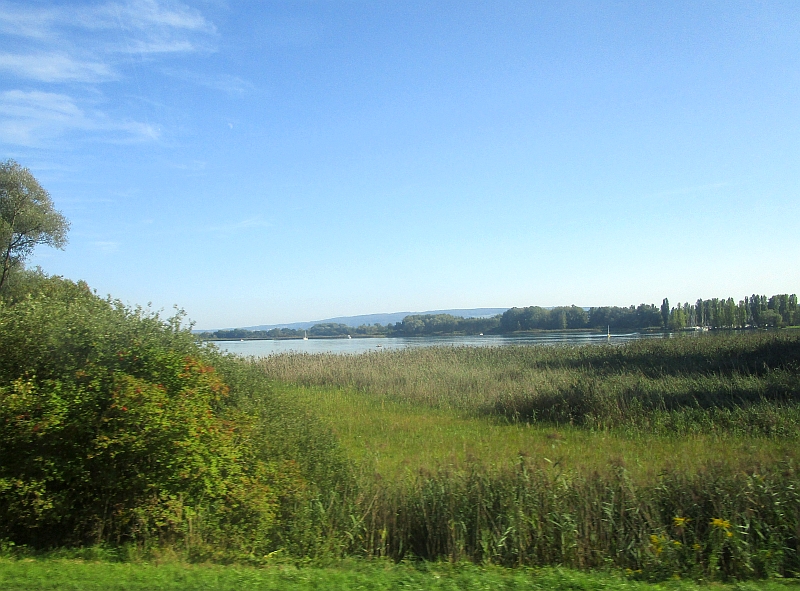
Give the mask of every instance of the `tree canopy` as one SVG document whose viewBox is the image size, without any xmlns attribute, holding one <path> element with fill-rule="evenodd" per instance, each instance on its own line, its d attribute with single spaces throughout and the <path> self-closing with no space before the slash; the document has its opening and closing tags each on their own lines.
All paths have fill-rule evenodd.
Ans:
<svg viewBox="0 0 800 591">
<path fill-rule="evenodd" d="M 59 249 L 65 246 L 70 225 L 66 218 L 54 208 L 50 195 L 39 183 L 27 168 L 23 167 L 13 160 L 0 161 L 0 243 L 2 262 L 2 269 L 0 273 L 0 288 L 5 283 L 11 271 L 22 265 L 37 244 L 45 244 Z"/>
</svg>

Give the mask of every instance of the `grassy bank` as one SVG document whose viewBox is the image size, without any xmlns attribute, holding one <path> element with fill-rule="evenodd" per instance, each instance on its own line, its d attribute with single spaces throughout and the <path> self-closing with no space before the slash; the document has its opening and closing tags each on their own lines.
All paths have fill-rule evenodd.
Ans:
<svg viewBox="0 0 800 591">
<path fill-rule="evenodd" d="M 200 589 L 211 591 L 270 590 L 283 591 L 372 589 L 377 590 L 408 589 L 431 590 L 484 590 L 489 589 L 562 591 L 580 589 L 584 591 L 607 590 L 655 591 L 665 589 L 676 591 L 692 591 L 709 588 L 691 581 L 672 580 L 663 584 L 647 584 L 619 574 L 598 572 L 590 573 L 564 569 L 506 569 L 495 567 L 480 567 L 468 564 L 396 564 L 385 561 L 345 561 L 329 567 L 307 567 L 277 566 L 259 569 L 243 567 L 205 565 L 128 563 L 117 563 L 60 559 L 18 561 L 0 559 L 0 587 L 8 591 L 80 590 L 85 591 L 184 591 Z M 800 588 L 798 582 L 773 580 L 732 585 L 717 584 L 712 588 L 722 591 L 786 591 Z"/>
</svg>

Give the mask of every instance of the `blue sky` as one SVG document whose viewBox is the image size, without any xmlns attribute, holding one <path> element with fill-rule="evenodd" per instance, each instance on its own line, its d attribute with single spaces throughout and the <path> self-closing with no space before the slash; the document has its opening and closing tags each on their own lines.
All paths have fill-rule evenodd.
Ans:
<svg viewBox="0 0 800 591">
<path fill-rule="evenodd" d="M 800 281 L 800 4 L 765 2 L 222 2 L 214 1 L 0 2 L 0 155 L 29 167 L 73 225 L 66 251 L 39 249 L 30 262 L 133 304 L 184 308 L 200 328 L 242 326 L 401 310 L 539 305 L 622 305 L 761 293 L 797 292 Z"/>
</svg>

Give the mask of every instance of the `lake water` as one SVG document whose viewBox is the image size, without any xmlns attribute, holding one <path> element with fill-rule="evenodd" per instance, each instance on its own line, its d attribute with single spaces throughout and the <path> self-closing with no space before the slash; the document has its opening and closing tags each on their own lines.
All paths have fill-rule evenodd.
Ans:
<svg viewBox="0 0 800 591">
<path fill-rule="evenodd" d="M 690 335 L 694 333 L 642 333 L 636 332 L 612 334 L 610 340 L 605 333 L 575 332 L 550 332 L 516 336 L 489 335 L 485 336 L 467 336 L 375 338 L 354 338 L 263 340 L 227 341 L 218 341 L 214 343 L 219 349 L 239 355 L 257 357 L 289 352 L 351 354 L 416 347 L 444 346 L 451 347 L 496 347 L 508 345 L 574 345 L 611 343 L 620 344 L 631 340 L 647 338 L 670 338 Z"/>
</svg>

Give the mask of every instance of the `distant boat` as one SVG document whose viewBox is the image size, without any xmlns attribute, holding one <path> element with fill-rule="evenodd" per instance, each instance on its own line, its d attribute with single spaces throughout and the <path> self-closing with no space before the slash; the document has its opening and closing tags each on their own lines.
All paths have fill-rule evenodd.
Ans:
<svg viewBox="0 0 800 591">
<path fill-rule="evenodd" d="M 307 331 L 304 331 L 304 335 L 303 340 L 305 340 L 305 341 L 309 340 L 307 335 Z"/>
<path fill-rule="evenodd" d="M 607 338 L 610 339 L 611 337 L 610 329 L 610 325 L 608 325 L 607 334 Z"/>
<path fill-rule="evenodd" d="M 381 348 L 384 346 L 381 344 L 376 345 L 377 348 Z"/>
<path fill-rule="evenodd" d="M 478 334 L 480 335 L 478 336 L 484 336 L 482 332 Z"/>
<path fill-rule="evenodd" d="M 351 335 L 348 334 L 347 337 L 349 339 L 353 338 L 351 336 Z"/>
</svg>

